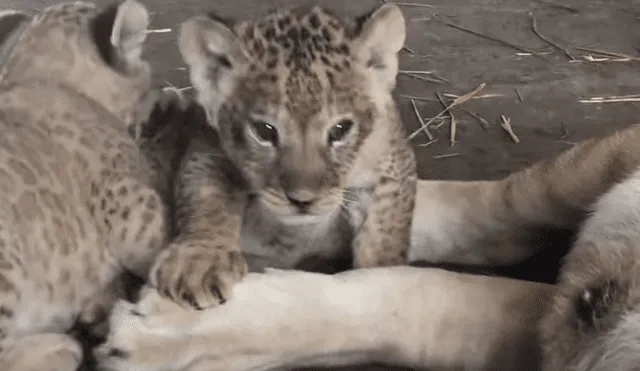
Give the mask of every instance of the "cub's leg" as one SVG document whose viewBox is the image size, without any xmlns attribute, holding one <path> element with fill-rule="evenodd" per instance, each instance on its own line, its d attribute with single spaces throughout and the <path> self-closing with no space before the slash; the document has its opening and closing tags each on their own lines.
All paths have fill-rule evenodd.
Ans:
<svg viewBox="0 0 640 371">
<path fill-rule="evenodd" d="M 182 305 L 200 309 L 223 303 L 230 297 L 233 286 L 245 276 L 248 270 L 246 262 L 238 245 L 242 215 L 246 199 L 242 193 L 240 184 L 229 184 L 228 169 L 233 167 L 224 156 L 217 155 L 216 149 L 207 144 L 205 140 L 193 142 L 181 167 L 176 186 L 176 202 L 177 236 L 166 250 L 160 254 L 149 276 L 150 284 L 164 296 L 172 299 Z"/>
<path fill-rule="evenodd" d="M 120 301 L 113 313 L 109 338 L 97 354 L 105 370 L 237 371 L 291 369 L 298 367 L 323 367 L 377 362 L 426 369 L 531 371 L 538 369 L 539 355 L 536 334 L 538 322 L 550 300 L 553 286 L 496 277 L 467 275 L 441 270 L 397 266 L 355 270 L 335 275 L 328 275 L 298 271 L 268 270 L 265 274 L 251 273 L 233 288 L 233 297 L 224 305 L 200 311 L 189 310 L 159 296 L 155 290 L 148 290 L 136 305 Z"/>
<path fill-rule="evenodd" d="M 415 201 L 417 176 L 416 175 L 414 155 L 409 148 L 402 150 L 398 150 L 383 166 L 383 171 L 378 181 L 371 196 L 371 203 L 363 223 L 357 232 L 354 242 L 354 266 L 359 267 L 371 267 L 405 264 L 410 243 L 412 220 Z"/>
<path fill-rule="evenodd" d="M 103 186 L 92 185 L 92 197 L 93 201 L 90 207 L 94 216 L 98 220 L 102 220 L 107 229 L 109 238 L 108 245 L 111 253 L 123 267 L 140 277 L 147 277 L 150 268 L 159 252 L 166 246 L 169 232 L 169 225 L 167 208 L 158 192 L 135 178 L 121 174 L 110 179 Z"/>
<path fill-rule="evenodd" d="M 596 138 L 585 141 L 556 157 L 539 162 L 499 180 L 489 181 L 420 181 L 418 187 L 409 259 L 441 263 L 470 264 L 484 266 L 505 266 L 519 263 L 538 252 L 543 246 L 537 244 L 541 231 L 558 230 L 575 230 L 579 228 L 597 200 L 614 186 L 628 178 L 640 164 L 637 147 L 640 142 L 640 128 L 633 127 L 602 138 Z"/>
</svg>

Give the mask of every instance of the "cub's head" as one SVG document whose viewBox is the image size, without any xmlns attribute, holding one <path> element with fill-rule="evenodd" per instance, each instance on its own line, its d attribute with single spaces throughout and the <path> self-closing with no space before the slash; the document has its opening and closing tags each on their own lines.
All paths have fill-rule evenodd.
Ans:
<svg viewBox="0 0 640 371">
<path fill-rule="evenodd" d="M 125 0 L 102 9 L 97 8 L 92 2 L 68 2 L 49 7 L 30 17 L 23 14 L 20 27 L 14 25 L 9 36 L 0 41 L 0 78 L 8 83 L 21 83 L 34 80 L 60 84 L 86 95 L 124 120 L 129 121 L 139 101 L 149 91 L 151 76 L 149 65 L 141 59 L 142 47 L 146 36 L 149 17 L 146 8 L 135 0 Z"/>
<path fill-rule="evenodd" d="M 300 7 L 276 11 L 254 21 L 231 21 L 214 15 L 194 17 L 182 25 L 179 38 L 180 51 L 190 70 L 191 80 L 198 93 L 198 99 L 206 111 L 210 124 L 217 129 L 224 149 L 239 168 L 243 170 L 255 193 L 264 204 L 279 215 L 320 215 L 335 209 L 343 201 L 343 191 L 356 175 L 375 162 L 387 148 L 388 134 L 399 124 L 391 95 L 398 68 L 398 54 L 405 40 L 405 25 L 403 16 L 397 6 L 386 4 L 348 23 L 320 7 Z"/>
</svg>

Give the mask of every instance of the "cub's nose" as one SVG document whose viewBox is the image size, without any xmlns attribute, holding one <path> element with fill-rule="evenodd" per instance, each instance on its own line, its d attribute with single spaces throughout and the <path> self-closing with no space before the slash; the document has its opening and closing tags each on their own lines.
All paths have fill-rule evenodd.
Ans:
<svg viewBox="0 0 640 371">
<path fill-rule="evenodd" d="M 315 200 L 315 196 L 312 192 L 304 191 L 297 191 L 293 192 L 287 192 L 286 197 L 289 202 L 297 208 L 303 211 L 307 209 L 312 205 Z"/>
</svg>

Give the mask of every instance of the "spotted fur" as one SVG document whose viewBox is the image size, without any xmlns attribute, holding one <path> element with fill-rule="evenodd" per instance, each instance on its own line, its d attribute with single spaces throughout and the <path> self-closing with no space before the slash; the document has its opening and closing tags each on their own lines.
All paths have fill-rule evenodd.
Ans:
<svg viewBox="0 0 640 371">
<path fill-rule="evenodd" d="M 126 0 L 101 9 L 88 2 L 64 3 L 44 9 L 32 17 L 22 17 L 22 27 L 13 27 L 9 37 L 0 42 L 2 62 L 0 66 L 0 125 L 3 129 L 0 145 L 0 347 L 0 369 L 20 371 L 45 370 L 68 371 L 77 369 L 81 357 L 80 346 L 65 334 L 79 317 L 95 321 L 99 311 L 108 311 L 118 293 L 113 282 L 124 269 L 146 277 L 154 257 L 166 243 L 167 217 L 165 202 L 157 190 L 155 169 L 140 152 L 128 129 L 141 113 L 140 106 L 155 95 L 150 88 L 150 68 L 140 57 L 148 23 L 148 14 L 144 6 L 134 0 Z"/>
<path fill-rule="evenodd" d="M 234 284 L 249 271 L 258 271 L 266 267 L 294 268 L 311 256 L 331 257 L 350 250 L 356 267 L 365 267 L 401 264 L 405 262 L 414 203 L 416 175 L 415 160 L 391 95 L 397 71 L 397 55 L 405 39 L 404 20 L 397 6 L 383 6 L 356 20 L 346 21 L 320 7 L 298 7 L 275 11 L 253 21 L 232 21 L 214 14 L 192 18 L 182 25 L 179 40 L 180 50 L 190 69 L 190 76 L 210 126 L 202 127 L 191 139 L 176 176 L 175 193 L 177 228 L 175 241 L 159 258 L 150 276 L 151 283 L 164 295 L 184 305 L 203 308 L 226 301 Z"/>
</svg>

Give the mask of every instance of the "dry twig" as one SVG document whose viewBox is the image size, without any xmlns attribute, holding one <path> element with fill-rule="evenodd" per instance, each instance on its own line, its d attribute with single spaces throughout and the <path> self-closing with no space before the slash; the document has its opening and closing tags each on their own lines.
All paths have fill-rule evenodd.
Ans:
<svg viewBox="0 0 640 371">
<path fill-rule="evenodd" d="M 469 100 L 474 96 L 480 92 L 484 88 L 486 84 L 482 82 L 477 88 L 472 91 L 457 98 L 442 111 L 437 115 L 426 123 L 420 128 L 409 135 L 408 138 L 410 140 L 416 136 L 421 130 L 426 127 L 437 118 L 444 114 L 452 108 L 465 102 Z"/>
<path fill-rule="evenodd" d="M 480 122 L 482 128 L 486 130 L 488 129 L 489 125 L 489 123 L 483 118 L 477 114 L 462 107 L 458 107 L 458 109 L 459 109 L 476 119 Z"/>
<path fill-rule="evenodd" d="M 172 31 L 172 29 L 170 28 L 166 28 L 164 29 L 148 29 L 145 31 L 147 34 L 152 33 L 168 33 Z"/>
<path fill-rule="evenodd" d="M 413 99 L 411 99 L 411 103 L 415 114 L 420 124 L 424 129 L 425 130 L 423 130 L 429 141 L 433 141 L 434 139 L 433 135 L 430 132 L 426 124 L 425 124 Z"/>
<path fill-rule="evenodd" d="M 440 81 L 436 81 L 439 83 L 440 82 L 449 83 L 449 81 L 435 73 L 434 71 L 423 71 L 415 70 L 417 71 L 405 70 L 401 70 L 397 73 L 418 78 L 418 75 L 419 77 L 425 79 L 432 80 L 432 79 L 424 77 L 423 75 L 429 75 Z M 435 79 L 434 82 L 436 82 Z"/>
<path fill-rule="evenodd" d="M 438 139 L 434 139 L 428 142 L 423 144 L 419 144 L 418 147 L 427 147 L 438 141 Z"/>
<path fill-rule="evenodd" d="M 590 62 L 629 62 L 634 60 L 627 58 L 622 58 L 600 57 L 594 57 L 591 55 L 581 55 L 580 58 L 581 58 L 585 61 Z M 570 61 L 575 63 L 577 62 L 581 62 L 578 60 L 574 60 L 576 61 Z"/>
<path fill-rule="evenodd" d="M 537 20 L 533 13 L 529 13 L 530 16 L 532 21 L 532 29 L 534 33 L 537 36 L 542 40 L 565 54 L 569 59 L 570 60 L 576 60 L 573 56 L 568 50 L 567 48 L 564 48 L 555 43 L 540 33 L 537 26 Z"/>
<path fill-rule="evenodd" d="M 431 158 L 435 159 L 439 159 L 453 157 L 461 155 L 460 153 L 449 153 L 451 154 L 446 154 L 434 156 Z"/>
<path fill-rule="evenodd" d="M 575 47 L 575 49 L 588 52 L 590 53 L 594 53 L 599 54 L 604 56 L 621 58 L 626 59 L 637 62 L 640 62 L 640 57 L 632 56 L 627 54 L 602 50 L 583 47 Z"/>
<path fill-rule="evenodd" d="M 403 94 L 399 94 L 398 96 L 403 98 L 416 100 L 417 101 L 428 101 L 437 102 L 437 99 L 435 98 L 426 97 L 410 95 Z"/>
<path fill-rule="evenodd" d="M 520 46 L 499 38 L 487 35 L 481 33 L 459 25 L 446 21 L 434 16 L 433 18 L 438 21 L 450 27 L 455 28 L 461 31 L 466 32 L 471 34 L 488 40 L 493 41 L 512 48 L 521 52 L 528 53 L 535 56 L 547 61 L 543 56 L 536 52 L 527 48 Z"/>
<path fill-rule="evenodd" d="M 520 142 L 519 138 L 517 136 L 514 132 L 511 126 L 510 122 L 510 118 L 506 118 L 503 114 L 501 117 L 502 122 L 501 127 L 508 133 L 511 138 L 516 144 Z"/>
<path fill-rule="evenodd" d="M 515 88 L 515 91 L 518 98 L 520 102 L 523 102 L 524 101 L 523 97 L 518 88 Z"/>
<path fill-rule="evenodd" d="M 439 117 L 437 121 L 439 121 L 439 123 L 434 127 L 437 129 L 438 129 L 443 126 L 447 122 L 445 117 Z"/>
<path fill-rule="evenodd" d="M 398 6 L 415 7 L 432 8 L 436 7 L 434 5 L 417 3 L 399 2 L 392 2 L 390 3 Z"/>
<path fill-rule="evenodd" d="M 457 126 L 457 122 L 453 114 L 452 110 L 449 110 L 448 113 L 450 117 L 450 145 L 453 146 L 455 145 L 456 137 Z M 442 106 L 444 108 L 448 107 L 446 102 L 440 93 L 436 91 L 436 95 Z"/>
<path fill-rule="evenodd" d="M 477 95 L 472 98 L 473 99 L 484 99 L 498 97 L 502 97 L 506 96 L 504 94 L 490 93 L 489 94 Z M 443 93 L 442 95 L 448 98 L 454 98 L 454 99 L 459 97 L 458 95 L 454 94 L 447 93 Z"/>
<path fill-rule="evenodd" d="M 578 14 L 580 12 L 576 9 L 563 4 L 559 4 L 551 1 L 543 0 L 535 0 L 535 1 L 553 8 L 561 9 L 574 14 Z"/>
<path fill-rule="evenodd" d="M 580 103 L 607 103 L 630 102 L 640 102 L 640 95 L 635 94 L 637 95 L 615 96 L 595 97 L 584 99 L 579 100 Z"/>
<path fill-rule="evenodd" d="M 403 50 L 413 55 L 416 54 L 415 51 L 414 51 L 410 48 L 406 46 L 403 46 L 402 50 Z"/>
<path fill-rule="evenodd" d="M 443 83 L 441 80 L 427 77 L 420 75 L 408 73 L 401 74 L 411 78 L 427 82 L 432 83 L 442 84 Z"/>
</svg>

